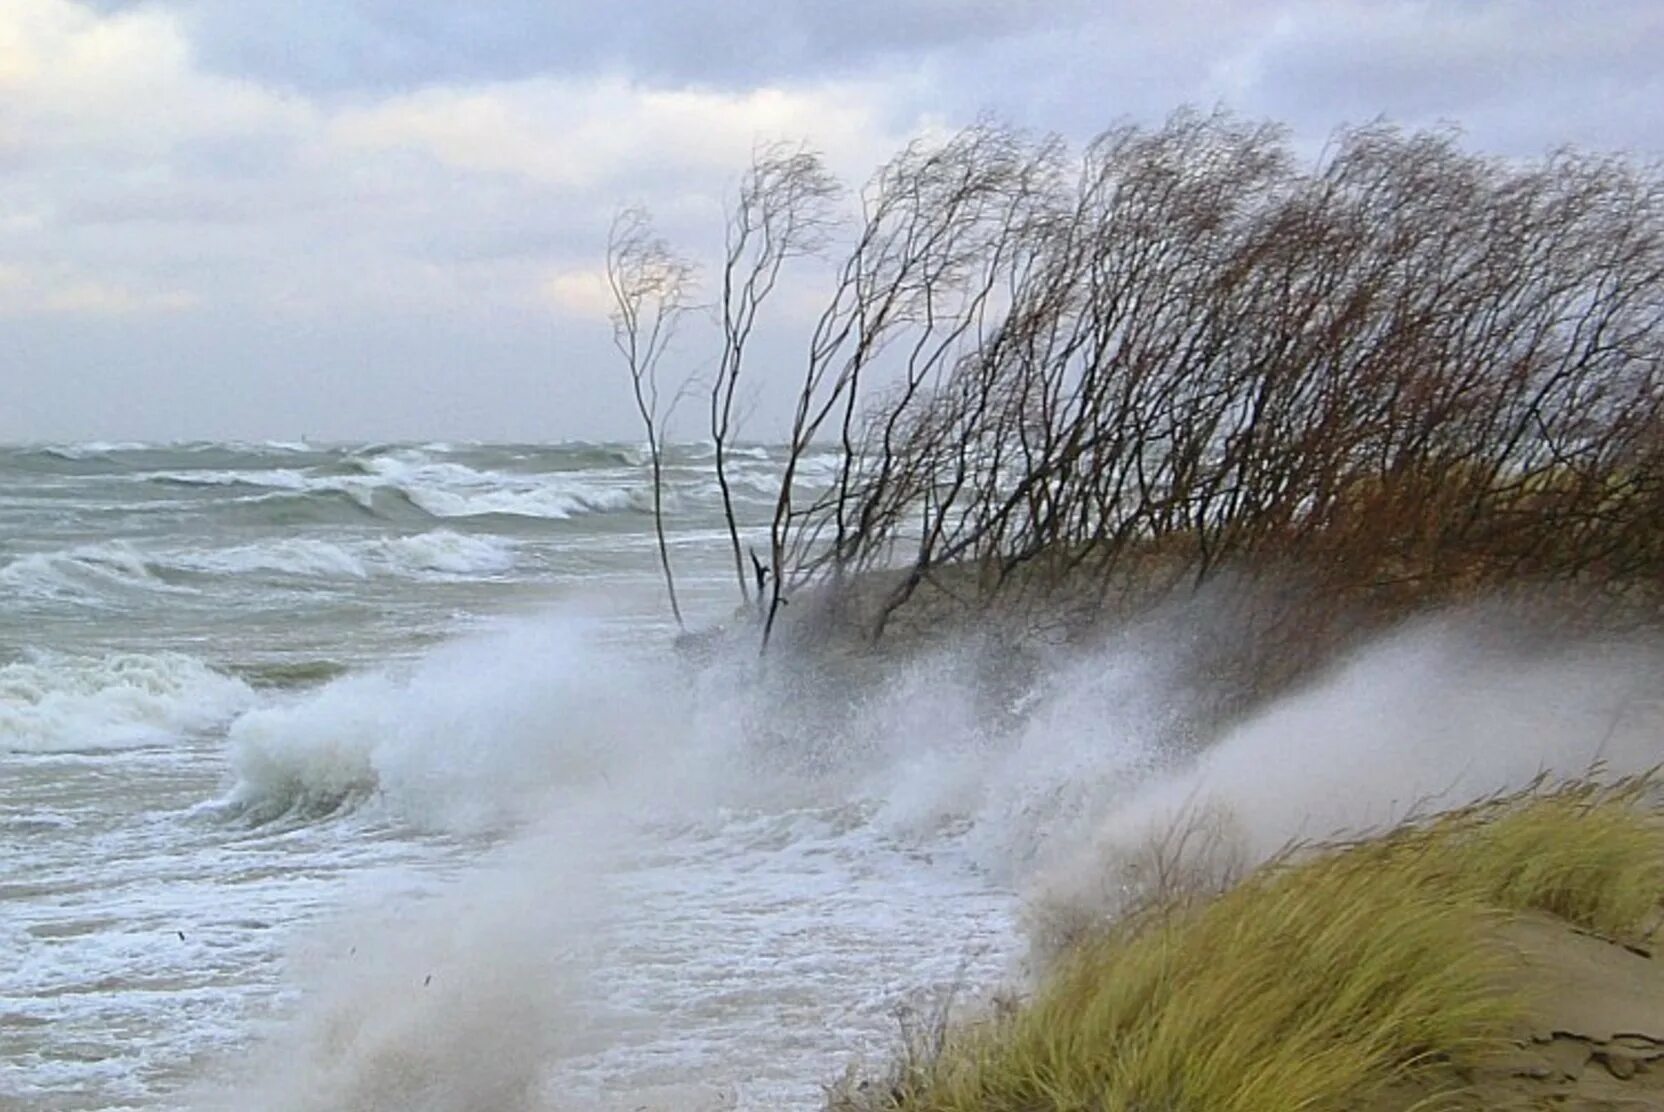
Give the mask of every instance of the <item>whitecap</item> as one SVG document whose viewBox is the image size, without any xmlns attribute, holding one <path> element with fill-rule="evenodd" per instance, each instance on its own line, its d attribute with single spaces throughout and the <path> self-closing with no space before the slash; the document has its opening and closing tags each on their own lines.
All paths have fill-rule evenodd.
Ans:
<svg viewBox="0 0 1664 1112">
<path fill-rule="evenodd" d="M 124 590 L 145 590 L 190 593 L 189 589 L 166 583 L 157 577 L 147 557 L 127 542 L 114 541 L 93 545 L 84 545 L 65 550 L 29 554 L 15 558 L 0 568 L 0 582 L 24 598 L 98 602 Z"/>
<path fill-rule="evenodd" d="M 161 743 L 224 722 L 253 703 L 255 695 L 247 685 L 187 655 L 120 653 L 98 656 L 40 653 L 0 668 L 0 749 L 42 753 L 127 748 Z"/>
</svg>

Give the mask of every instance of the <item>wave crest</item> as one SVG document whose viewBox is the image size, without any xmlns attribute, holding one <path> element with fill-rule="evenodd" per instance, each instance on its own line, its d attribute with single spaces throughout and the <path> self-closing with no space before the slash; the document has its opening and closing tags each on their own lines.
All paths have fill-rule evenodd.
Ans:
<svg viewBox="0 0 1664 1112">
<path fill-rule="evenodd" d="M 96 656 L 41 653 L 0 668 L 0 749 L 41 753 L 104 750 L 161 744 L 223 723 L 251 704 L 256 696 L 244 682 L 214 670 L 195 658 L 177 653 L 144 654 L 124 653 Z"/>
<path fill-rule="evenodd" d="M 0 568 L 0 582 L 24 598 L 59 601 L 98 602 L 118 594 L 136 591 L 190 592 L 188 588 L 166 582 L 157 575 L 154 567 L 140 551 L 128 543 L 118 541 L 17 557 Z"/>
</svg>

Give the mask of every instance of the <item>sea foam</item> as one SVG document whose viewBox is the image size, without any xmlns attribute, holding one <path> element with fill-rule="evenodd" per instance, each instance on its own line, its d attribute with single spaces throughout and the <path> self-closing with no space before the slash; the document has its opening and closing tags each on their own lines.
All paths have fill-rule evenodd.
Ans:
<svg viewBox="0 0 1664 1112">
<path fill-rule="evenodd" d="M 83 656 L 54 653 L 40 653 L 0 668 L 0 748 L 31 752 L 91 751 L 162 744 L 226 721 L 255 702 L 254 692 L 242 681 L 214 670 L 190 656 L 172 653 Z"/>
<path fill-rule="evenodd" d="M 153 567 L 138 548 L 121 540 L 96 544 L 82 545 L 65 550 L 35 553 L 17 557 L 0 567 L 0 583 L 24 598 L 92 603 L 107 601 L 135 591 L 189 592 L 188 588 L 167 583 L 157 576 Z"/>
<path fill-rule="evenodd" d="M 1153 623 L 1095 647 L 1056 649 L 1018 677 L 997 674 L 1004 652 L 955 647 L 855 675 L 821 660 L 778 655 L 759 665 L 749 639 L 701 664 L 614 649 L 582 621 L 530 618 L 440 647 L 407 669 L 368 672 L 242 715 L 229 732 L 236 785 L 227 803 L 255 816 L 326 814 L 364 803 L 423 827 L 494 833 L 502 850 L 486 868 L 409 914 L 359 917 L 324 930 L 307 1000 L 259 1058 L 255 1107 L 277 1112 L 353 1106 L 389 1112 L 420 1096 L 438 1112 L 493 1106 L 542 1112 L 581 1092 L 578 1107 L 701 1108 L 728 1071 L 792 1062 L 792 1077 L 756 1083 L 733 1108 L 810 1107 L 840 1048 L 880 1026 L 892 993 L 951 982 L 992 946 L 1016 958 L 1014 909 L 1020 898 L 1047 914 L 1106 914 L 1124 893 L 1124 864 L 1204 810 L 1236 862 L 1252 864 L 1295 838 L 1323 838 L 1395 821 L 1418 807 L 1455 805 L 1529 784 L 1538 774 L 1632 773 L 1660 761 L 1660 651 L 1639 641 L 1536 644 L 1476 632 L 1459 619 L 1421 624 L 1378 642 L 1241 720 L 1208 730 L 1182 641 L 1207 634 L 1201 632 Z M 622 990 L 635 1009 L 624 1027 L 604 1011 Z M 668 1072 L 685 1087 L 656 1104 Z M 608 1046 L 584 1047 L 580 1034 L 600 1031 Z"/>
</svg>

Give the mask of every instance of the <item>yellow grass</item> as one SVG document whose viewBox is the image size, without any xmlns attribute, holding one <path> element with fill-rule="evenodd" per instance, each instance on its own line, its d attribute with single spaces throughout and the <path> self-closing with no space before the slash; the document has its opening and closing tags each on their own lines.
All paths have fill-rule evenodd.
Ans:
<svg viewBox="0 0 1664 1112">
<path fill-rule="evenodd" d="M 830 1101 L 834 1109 L 892 1109 L 914 1112 L 1284 1112 L 1355 1109 L 1386 1087 L 1413 1080 L 1437 1093 L 1434 1106 L 1461 1107 L 1460 1071 L 1495 1050 L 1524 1005 L 1498 989 L 1505 954 L 1495 940 L 1497 920 L 1516 910 L 1542 910 L 1592 930 L 1625 936 L 1638 934 L 1664 892 L 1664 830 L 1646 801 L 1647 783 L 1631 782 L 1610 790 L 1580 783 L 1489 802 L 1405 827 L 1366 843 L 1291 854 L 1210 903 L 1161 906 L 1075 946 L 1046 977 L 1029 1000 L 998 1017 L 949 1031 L 935 1055 L 909 1060 L 884 1082 L 847 1087 Z"/>
</svg>

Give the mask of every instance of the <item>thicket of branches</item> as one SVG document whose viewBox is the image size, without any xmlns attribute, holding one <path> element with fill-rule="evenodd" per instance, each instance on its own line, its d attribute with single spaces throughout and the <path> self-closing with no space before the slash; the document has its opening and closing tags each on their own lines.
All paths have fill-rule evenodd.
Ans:
<svg viewBox="0 0 1664 1112">
<path fill-rule="evenodd" d="M 898 569 L 871 621 L 873 635 L 924 581 L 951 565 L 958 588 L 990 602 L 1019 582 L 1111 583 L 1133 571 L 1201 584 L 1220 571 L 1298 563 L 1339 587 L 1399 582 L 1440 594 L 1513 578 L 1566 579 L 1634 592 L 1658 587 L 1664 563 L 1664 175 L 1628 158 L 1567 151 L 1527 163 L 1464 153 L 1454 135 L 1374 125 L 1339 132 L 1315 165 L 1301 166 L 1280 128 L 1184 110 L 1157 128 L 1112 128 L 1076 158 L 1058 141 L 986 124 L 902 151 L 862 189 L 825 307 L 809 338 L 759 592 L 765 627 L 791 592 L 881 568 Z M 761 263 L 770 286 L 781 256 L 825 247 L 833 187 L 810 153 L 816 188 L 788 195 L 754 170 L 746 182 L 814 232 Z M 797 470 L 807 451 L 831 441 L 841 450 L 837 475 L 811 495 Z M 749 587 L 730 505 L 737 577 Z"/>
</svg>

